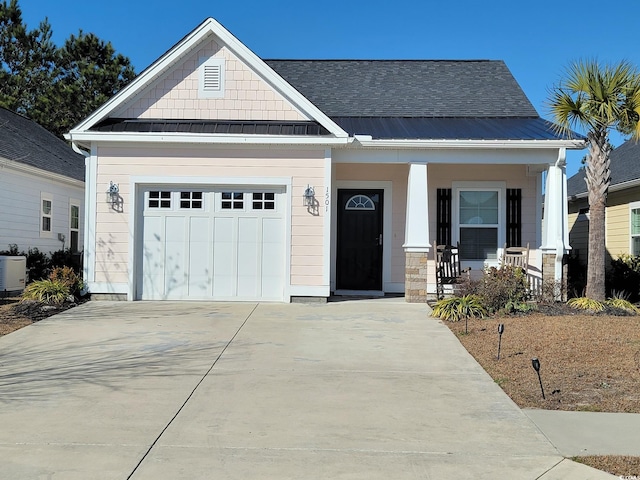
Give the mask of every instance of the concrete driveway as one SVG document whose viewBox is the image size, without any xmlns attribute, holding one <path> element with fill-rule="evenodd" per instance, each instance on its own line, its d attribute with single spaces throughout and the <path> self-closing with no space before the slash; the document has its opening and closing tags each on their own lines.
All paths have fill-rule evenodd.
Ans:
<svg viewBox="0 0 640 480">
<path fill-rule="evenodd" d="M 605 474 L 563 459 L 533 423 L 520 411 L 460 345 L 454 335 L 438 321 L 428 317 L 426 306 L 405 303 L 401 299 L 339 302 L 322 305 L 224 303 L 92 302 L 0 338 L 0 478 L 5 479 L 337 479 L 565 479 L 610 478 Z"/>
</svg>

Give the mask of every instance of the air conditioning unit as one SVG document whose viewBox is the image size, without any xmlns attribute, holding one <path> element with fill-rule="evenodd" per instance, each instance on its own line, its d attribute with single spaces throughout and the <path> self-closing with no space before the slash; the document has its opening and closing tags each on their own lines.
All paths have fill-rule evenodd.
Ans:
<svg viewBox="0 0 640 480">
<path fill-rule="evenodd" d="M 22 256 L 0 256 L 0 295 L 4 292 L 11 292 L 24 290 L 26 283 L 26 257 Z"/>
</svg>

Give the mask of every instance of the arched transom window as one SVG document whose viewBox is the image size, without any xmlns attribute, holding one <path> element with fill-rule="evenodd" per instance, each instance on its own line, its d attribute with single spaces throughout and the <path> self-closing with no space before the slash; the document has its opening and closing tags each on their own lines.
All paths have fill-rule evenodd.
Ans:
<svg viewBox="0 0 640 480">
<path fill-rule="evenodd" d="M 371 198 L 365 195 L 359 194 L 351 197 L 346 203 L 345 210 L 375 210 L 375 205 Z"/>
</svg>

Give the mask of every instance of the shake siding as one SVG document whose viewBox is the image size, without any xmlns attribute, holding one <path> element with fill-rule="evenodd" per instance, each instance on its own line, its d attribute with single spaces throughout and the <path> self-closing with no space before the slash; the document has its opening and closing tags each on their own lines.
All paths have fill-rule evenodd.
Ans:
<svg viewBox="0 0 640 480">
<path fill-rule="evenodd" d="M 324 191 L 324 151 L 298 150 L 227 150 L 155 148 L 142 149 L 130 148 L 100 147 L 98 151 L 96 251 L 96 282 L 128 283 L 128 256 L 129 241 L 133 236 L 133 226 L 129 224 L 131 199 L 130 184 L 132 176 L 157 176 L 178 179 L 185 176 L 218 178 L 247 177 L 250 184 L 252 178 L 263 180 L 271 177 L 292 178 L 292 192 L 286 192 L 292 203 L 291 234 L 291 285 L 323 285 L 323 209 L 318 216 L 311 215 L 303 205 L 303 193 L 309 183 L 319 192 Z M 105 201 L 105 192 L 111 180 L 119 185 L 124 204 L 124 213 L 114 212 Z"/>
<path fill-rule="evenodd" d="M 227 48 L 218 44 L 214 40 L 210 40 L 178 64 L 172 67 L 142 92 L 112 115 L 116 117 L 148 119 L 209 119 L 232 120 L 267 120 L 296 121 L 309 119 L 288 102 L 285 98 L 251 70 Z M 224 98 L 198 98 L 199 62 L 203 58 L 225 58 L 224 91 Z"/>
<path fill-rule="evenodd" d="M 392 181 L 392 225 L 391 282 L 398 283 L 404 283 L 405 277 L 405 257 L 403 245 L 404 241 L 407 194 L 407 185 L 409 170 L 409 165 L 383 165 L 376 164 L 366 165 L 364 164 L 334 164 L 336 181 Z"/>
</svg>

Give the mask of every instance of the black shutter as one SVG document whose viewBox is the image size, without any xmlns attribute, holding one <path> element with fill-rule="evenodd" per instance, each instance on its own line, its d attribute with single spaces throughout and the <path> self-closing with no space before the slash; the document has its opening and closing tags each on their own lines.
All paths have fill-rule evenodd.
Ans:
<svg viewBox="0 0 640 480">
<path fill-rule="evenodd" d="M 451 245 L 451 205 L 452 189 L 437 188 L 437 244 L 442 245 Z"/>
<path fill-rule="evenodd" d="M 506 212 L 507 216 L 506 223 L 506 239 L 508 247 L 515 246 L 522 246 L 522 239 L 521 235 L 522 229 L 522 189 L 507 189 L 507 199 Z"/>
</svg>

